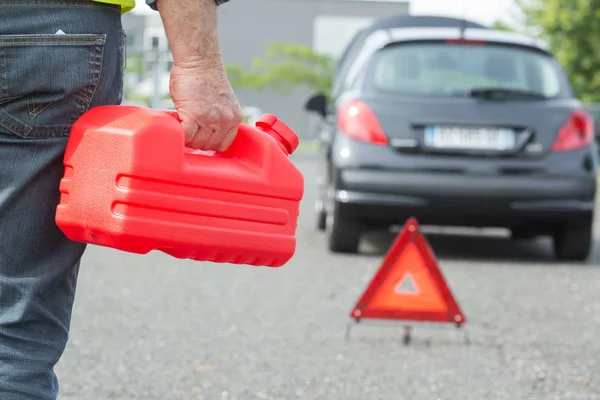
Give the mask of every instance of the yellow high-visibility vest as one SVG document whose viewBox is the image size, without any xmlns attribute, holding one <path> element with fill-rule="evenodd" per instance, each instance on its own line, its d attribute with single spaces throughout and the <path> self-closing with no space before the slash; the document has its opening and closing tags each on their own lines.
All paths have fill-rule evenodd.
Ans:
<svg viewBox="0 0 600 400">
<path fill-rule="evenodd" d="M 127 12 L 131 10 L 135 7 L 135 0 L 92 0 L 95 1 L 111 4 L 118 5 L 120 5 L 123 13 Z"/>
</svg>

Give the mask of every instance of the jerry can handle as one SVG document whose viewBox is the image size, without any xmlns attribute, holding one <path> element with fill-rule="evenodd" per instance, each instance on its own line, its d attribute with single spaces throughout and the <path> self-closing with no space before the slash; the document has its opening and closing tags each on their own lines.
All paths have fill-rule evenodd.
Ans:
<svg viewBox="0 0 600 400">
<path fill-rule="evenodd" d="M 291 155 L 297 148 L 299 144 L 298 136 L 285 124 L 272 114 L 264 114 L 256 121 L 255 126 L 275 139 L 282 151 L 284 151 L 287 155 Z M 217 153 L 214 151 L 207 151 L 192 149 L 186 147 L 186 152 L 202 155 L 211 155 Z M 242 129 L 238 129 L 235 141 L 242 140 L 241 137 L 245 134 L 246 130 Z M 181 122 L 177 111 L 167 110 L 165 112 Z M 226 151 L 222 153 L 225 157 L 229 154 L 234 144 Z"/>
<path fill-rule="evenodd" d="M 285 124 L 272 114 L 264 114 L 256 121 L 255 126 L 261 130 L 274 138 L 281 148 L 287 155 L 291 155 L 297 148 L 299 144 L 298 136 Z"/>
</svg>

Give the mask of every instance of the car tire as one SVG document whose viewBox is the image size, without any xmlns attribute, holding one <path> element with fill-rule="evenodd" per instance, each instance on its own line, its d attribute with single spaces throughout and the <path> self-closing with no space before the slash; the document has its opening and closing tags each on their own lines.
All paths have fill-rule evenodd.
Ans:
<svg viewBox="0 0 600 400">
<path fill-rule="evenodd" d="M 556 260 L 573 261 L 586 261 L 590 254 L 593 243 L 593 229 L 592 222 L 577 226 L 564 226 L 559 228 L 553 235 L 554 252 Z"/>
<path fill-rule="evenodd" d="M 317 230 L 322 232 L 326 230 L 327 222 L 326 202 L 327 200 L 326 192 L 323 190 L 322 186 L 317 183 L 317 198 L 314 203 L 315 210 L 316 216 L 316 226 Z"/>
<path fill-rule="evenodd" d="M 535 239 L 536 237 L 535 233 L 532 230 L 525 226 L 521 226 L 516 228 L 511 229 L 511 239 L 515 241 L 526 241 Z"/>
<path fill-rule="evenodd" d="M 316 226 L 318 231 L 324 231 L 326 230 L 327 220 L 327 215 L 323 207 L 319 210 L 317 206 L 316 215 Z"/>
<path fill-rule="evenodd" d="M 334 201 L 333 211 L 327 220 L 328 242 L 329 251 L 336 253 L 344 253 L 353 254 L 358 253 L 361 235 L 363 230 L 361 224 L 356 221 L 341 218 L 339 214 L 338 203 Z"/>
</svg>

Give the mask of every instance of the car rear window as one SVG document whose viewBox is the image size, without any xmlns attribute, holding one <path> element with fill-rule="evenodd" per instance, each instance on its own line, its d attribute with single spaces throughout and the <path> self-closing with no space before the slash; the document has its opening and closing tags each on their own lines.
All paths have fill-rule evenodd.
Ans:
<svg viewBox="0 0 600 400">
<path fill-rule="evenodd" d="M 384 48 L 375 55 L 367 72 L 367 82 L 369 89 L 413 95 L 460 96 L 475 88 L 488 88 L 535 92 L 549 98 L 558 96 L 562 92 L 560 68 L 557 62 L 551 57 L 538 51 L 512 46 L 489 44 L 447 44 L 443 42 L 430 42 L 396 45 Z"/>
</svg>

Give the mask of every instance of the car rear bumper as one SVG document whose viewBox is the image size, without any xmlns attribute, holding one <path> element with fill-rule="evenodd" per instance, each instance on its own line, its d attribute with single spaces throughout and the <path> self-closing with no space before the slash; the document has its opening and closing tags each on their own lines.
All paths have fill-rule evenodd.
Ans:
<svg viewBox="0 0 600 400">
<path fill-rule="evenodd" d="M 540 223 L 570 221 L 575 222 L 579 219 L 590 219 L 595 206 L 596 180 L 592 175 L 575 177 L 571 176 L 518 176 L 512 175 L 498 176 L 472 175 L 344 169 L 339 171 L 336 196 L 342 215 L 363 220 L 402 223 L 409 217 L 418 217 L 422 223 L 476 226 L 499 226 L 508 227 L 531 222 Z"/>
</svg>

